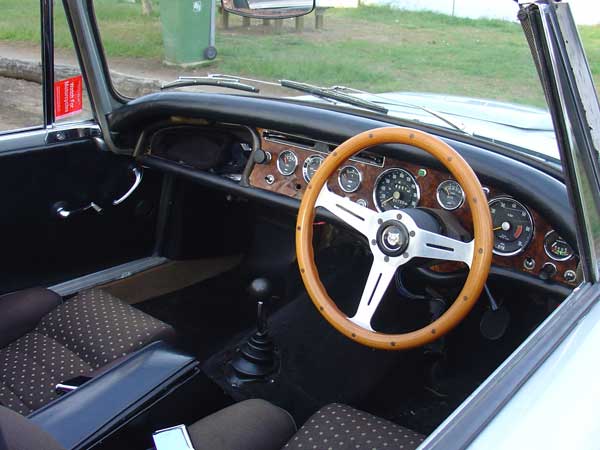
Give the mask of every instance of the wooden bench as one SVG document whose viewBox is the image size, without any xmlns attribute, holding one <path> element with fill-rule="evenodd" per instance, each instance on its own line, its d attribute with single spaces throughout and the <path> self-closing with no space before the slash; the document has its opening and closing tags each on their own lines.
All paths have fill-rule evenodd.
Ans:
<svg viewBox="0 0 600 450">
<path fill-rule="evenodd" d="M 324 17 L 325 11 L 329 8 L 325 7 L 316 7 L 314 11 L 315 17 L 315 29 L 320 30 L 324 28 Z M 271 26 L 271 22 L 273 22 L 273 27 L 276 32 L 281 32 L 283 25 L 283 19 L 262 19 L 263 26 Z M 219 6 L 219 11 L 221 15 L 221 27 L 224 29 L 229 29 L 229 14 L 222 6 Z M 295 31 L 300 33 L 304 30 L 305 16 L 295 17 Z M 251 19 L 247 17 L 242 17 L 242 25 L 245 27 L 251 27 Z"/>
</svg>

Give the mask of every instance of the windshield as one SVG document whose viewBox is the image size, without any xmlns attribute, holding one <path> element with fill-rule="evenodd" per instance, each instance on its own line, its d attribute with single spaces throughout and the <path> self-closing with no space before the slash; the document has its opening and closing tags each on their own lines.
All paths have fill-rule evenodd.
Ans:
<svg viewBox="0 0 600 450">
<path fill-rule="evenodd" d="M 349 0 L 334 0 L 301 19 L 261 20 L 244 18 L 223 12 L 218 3 L 214 5 L 209 0 L 160 2 L 153 0 L 142 0 L 141 4 L 116 0 L 96 0 L 94 6 L 102 40 L 115 89 L 126 97 L 136 97 L 162 88 L 295 98 L 307 101 L 326 103 L 419 122 L 522 148 L 544 158 L 558 159 L 558 151 L 551 120 L 535 68 L 521 28 L 516 20 L 518 5 L 510 0 L 494 2 L 503 6 L 434 12 L 402 9 L 416 3 L 398 0 L 391 6 L 384 0 L 372 0 L 368 7 Z M 580 25 L 580 31 L 586 47 L 600 48 L 599 26 Z M 591 65 L 597 81 L 599 76 L 598 65 Z M 464 18 L 466 14 L 496 18 Z M 139 79 L 137 84 L 123 74 Z"/>
</svg>

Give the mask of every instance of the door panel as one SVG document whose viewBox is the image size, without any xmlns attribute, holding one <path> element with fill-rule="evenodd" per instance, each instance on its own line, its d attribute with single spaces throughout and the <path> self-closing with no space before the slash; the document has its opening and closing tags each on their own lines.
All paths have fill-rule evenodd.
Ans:
<svg viewBox="0 0 600 450">
<path fill-rule="evenodd" d="M 0 263 L 0 293 L 32 286 L 52 284 L 152 254 L 155 237 L 155 225 L 161 186 L 161 176 L 155 173 L 145 173 L 141 183 L 131 196 L 118 206 L 113 206 L 112 201 L 123 195 L 133 185 L 132 159 L 98 149 L 93 140 L 83 139 L 72 143 L 40 147 L 23 151 L 0 154 L 0 203 L 4 212 L 0 217 L 0 233 L 2 256 Z M 94 202 L 104 209 L 101 214 L 91 209 L 67 218 L 59 218 L 52 206 L 61 201 L 66 209 L 73 210 Z"/>
</svg>

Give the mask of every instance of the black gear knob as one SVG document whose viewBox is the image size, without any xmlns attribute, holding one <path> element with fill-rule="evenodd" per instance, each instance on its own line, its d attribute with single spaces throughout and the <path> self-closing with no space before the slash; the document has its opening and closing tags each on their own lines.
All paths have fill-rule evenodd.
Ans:
<svg viewBox="0 0 600 450">
<path fill-rule="evenodd" d="M 252 299 L 256 301 L 268 301 L 271 297 L 272 291 L 272 287 L 271 283 L 268 279 L 264 278 L 257 278 L 252 281 L 248 289 L 249 294 Z"/>
</svg>

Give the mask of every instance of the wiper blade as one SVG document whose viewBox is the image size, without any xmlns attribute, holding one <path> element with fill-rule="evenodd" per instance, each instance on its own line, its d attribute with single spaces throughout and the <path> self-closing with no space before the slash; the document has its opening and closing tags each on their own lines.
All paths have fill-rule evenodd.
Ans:
<svg viewBox="0 0 600 450">
<path fill-rule="evenodd" d="M 304 92 L 314 96 L 347 104 L 380 113 L 386 114 L 390 111 L 388 109 L 376 103 L 358 98 L 354 96 L 341 92 L 336 87 L 330 88 L 323 88 L 308 84 L 289 80 L 280 80 L 280 86 Z"/>
<path fill-rule="evenodd" d="M 332 89 L 343 92 L 352 92 L 372 96 L 381 100 L 373 103 L 379 104 L 382 103 L 392 105 L 403 106 L 409 108 L 417 109 L 426 113 L 440 120 L 448 125 L 455 130 L 468 135 L 473 135 L 473 133 L 466 131 L 464 127 L 457 124 L 443 115 L 443 114 L 420 105 L 389 99 L 385 97 L 356 89 L 343 86 L 334 86 Z"/>
<path fill-rule="evenodd" d="M 240 90 L 255 93 L 259 93 L 260 89 L 249 84 L 242 83 L 233 78 L 212 76 L 195 77 L 187 77 L 189 76 L 178 77 L 175 81 L 164 84 L 161 88 L 161 90 L 173 88 L 195 86 L 214 86 Z"/>
</svg>

